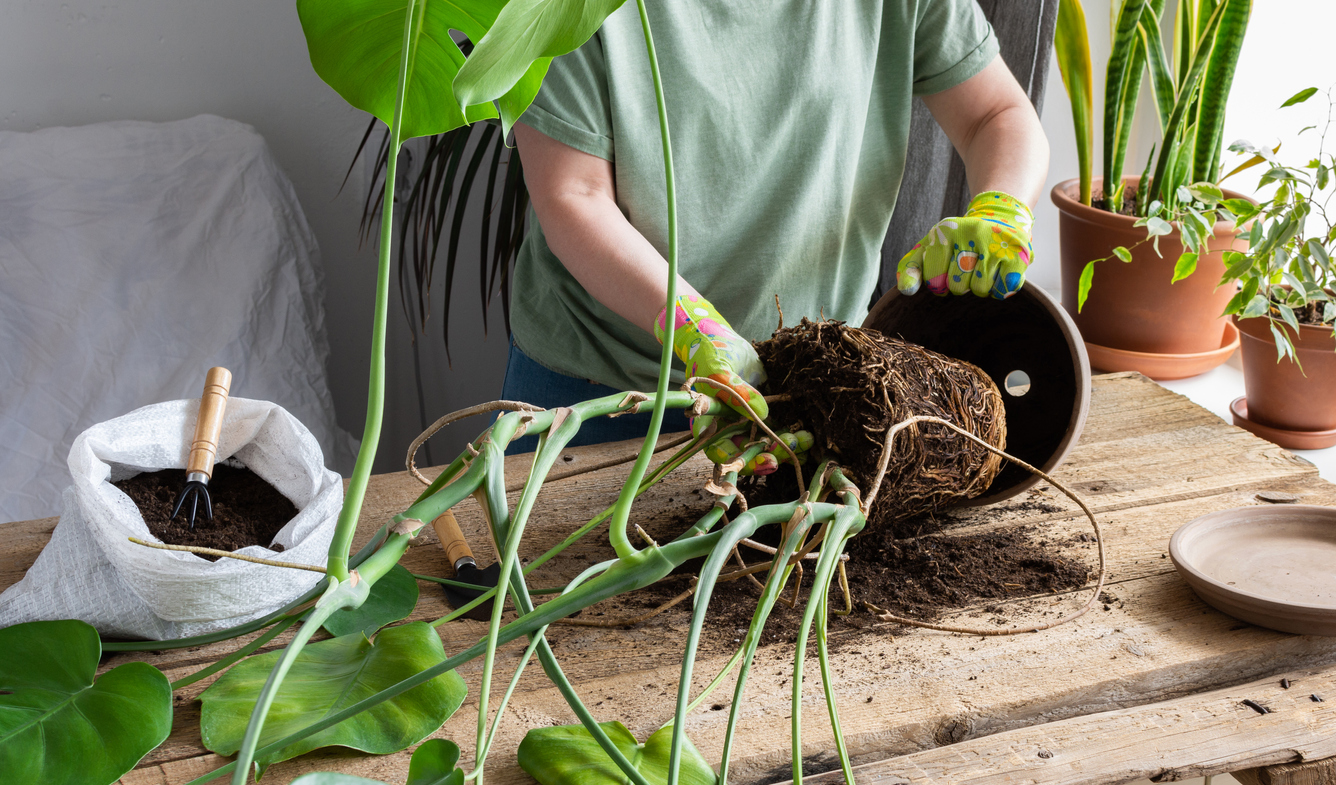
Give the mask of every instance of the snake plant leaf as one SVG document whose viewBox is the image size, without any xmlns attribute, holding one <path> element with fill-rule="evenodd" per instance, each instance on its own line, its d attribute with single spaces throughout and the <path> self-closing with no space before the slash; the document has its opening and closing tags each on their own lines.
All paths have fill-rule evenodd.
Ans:
<svg viewBox="0 0 1336 785">
<path fill-rule="evenodd" d="M 406 785 L 464 785 L 464 772 L 456 766 L 461 752 L 453 742 L 442 739 L 431 739 L 421 745 L 412 755 Z M 325 772 L 315 772 L 298 777 L 291 785 L 386 785 L 380 781 L 345 774 Z"/>
<path fill-rule="evenodd" d="M 1093 71 L 1085 13 L 1080 0 L 1060 0 L 1054 38 L 1056 60 L 1070 101 L 1077 143 L 1078 166 L 1080 181 L 1080 199 L 1083 204 L 1091 205 L 1093 138 Z"/>
<path fill-rule="evenodd" d="M 1226 103 L 1229 95 L 1251 10 L 1251 0 L 1226 0 L 1224 14 L 1220 21 L 1209 55 L 1210 60 L 1199 91 L 1200 99 L 1196 127 L 1197 136 L 1191 177 L 1193 181 L 1213 180 L 1219 176 L 1219 162 Z"/>
<path fill-rule="evenodd" d="M 416 606 L 419 595 L 417 581 L 408 570 L 401 565 L 396 565 L 374 584 L 368 597 L 360 607 L 336 611 L 322 626 L 335 637 L 361 632 L 369 637 L 386 624 L 406 618 Z"/>
<path fill-rule="evenodd" d="M 624 0 L 508 0 L 496 15 L 485 36 L 480 39 L 466 33 L 475 44 L 472 52 L 454 80 L 453 93 L 464 107 L 500 99 L 510 93 L 510 98 L 502 102 L 504 129 L 518 119 L 536 94 L 550 59 L 574 51 L 592 37 L 606 18 L 623 4 Z"/>
<path fill-rule="evenodd" d="M 270 710 L 259 745 L 274 742 L 445 660 L 442 643 L 431 626 L 417 622 L 382 630 L 372 642 L 359 633 L 308 644 L 296 659 Z M 412 746 L 439 728 L 461 705 L 467 690 L 461 678 L 452 670 L 335 725 L 296 742 L 259 761 L 262 767 L 323 747 L 341 746 L 375 754 L 388 754 Z M 282 652 L 276 651 L 241 662 L 202 693 L 201 735 L 206 749 L 230 756 L 239 750 L 257 696 Z"/>
<path fill-rule="evenodd" d="M 541 785 L 625 785 L 630 781 L 592 737 L 582 724 L 532 729 L 528 732 L 517 751 L 519 765 Z M 667 783 L 667 772 L 673 727 L 667 726 L 650 735 L 645 744 L 638 744 L 628 729 L 618 721 L 599 724 L 617 747 L 652 785 Z M 717 779 L 714 772 L 688 738 L 684 745 L 678 779 L 680 785 L 714 785 Z"/>
<path fill-rule="evenodd" d="M 142 757 L 164 741 L 171 730 L 171 689 L 167 678 L 155 668 L 141 661 L 123 664 L 94 679 L 102 648 L 95 628 L 78 620 L 26 622 L 0 630 L 0 768 L 5 782 L 51 785 L 108 785 L 133 768 Z"/>
</svg>

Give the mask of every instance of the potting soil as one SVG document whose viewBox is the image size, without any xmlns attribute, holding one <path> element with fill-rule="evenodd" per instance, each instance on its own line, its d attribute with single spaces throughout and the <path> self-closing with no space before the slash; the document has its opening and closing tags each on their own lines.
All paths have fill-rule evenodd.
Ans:
<svg viewBox="0 0 1336 785">
<path fill-rule="evenodd" d="M 189 520 L 189 501 L 173 521 L 171 517 L 177 495 L 186 483 L 186 472 L 181 469 L 167 469 L 139 474 L 112 484 L 128 495 L 139 509 L 152 535 L 164 543 L 234 551 L 250 545 L 259 545 L 280 551 L 284 548 L 272 544 L 274 536 L 298 513 L 293 503 L 248 468 L 217 464 L 207 488 L 212 504 L 212 520 L 204 514 L 202 499 L 192 529 Z M 201 558 L 214 561 L 221 557 L 199 554 Z"/>
</svg>

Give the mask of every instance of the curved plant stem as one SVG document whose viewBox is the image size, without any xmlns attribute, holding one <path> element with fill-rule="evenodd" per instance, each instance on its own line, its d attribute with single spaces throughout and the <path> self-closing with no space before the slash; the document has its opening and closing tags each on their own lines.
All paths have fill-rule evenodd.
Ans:
<svg viewBox="0 0 1336 785">
<path fill-rule="evenodd" d="M 348 557 L 380 437 L 384 406 L 385 344 L 391 250 L 393 239 L 393 214 L 397 159 L 401 144 L 402 114 L 410 60 L 420 25 L 415 25 L 425 8 L 425 1 L 407 0 L 404 23 L 404 33 L 393 117 L 391 121 L 378 261 L 366 421 L 357 458 L 329 550 L 327 569 L 329 575 L 340 582 L 349 580 Z"/>
<path fill-rule="evenodd" d="M 297 617 L 292 617 L 278 624 L 249 644 L 212 664 L 196 672 L 171 683 L 170 688 L 174 691 L 194 683 L 226 668 L 257 650 L 297 622 Z"/>
<path fill-rule="evenodd" d="M 631 507 L 658 439 L 663 419 L 665 398 L 670 377 L 675 327 L 675 305 L 677 297 L 677 220 L 674 171 L 668 117 L 657 57 L 644 0 L 637 1 L 655 92 L 662 142 L 666 188 L 668 250 L 667 256 L 668 272 L 665 319 L 659 374 L 650 424 L 641 452 L 632 468 L 616 503 L 613 521 L 610 527 L 610 541 L 617 555 L 624 558 L 636 552 L 627 535 L 627 526 Z"/>
<path fill-rule="evenodd" d="M 720 532 L 723 536 L 718 546 L 709 556 L 700 572 L 691 625 L 686 642 L 680 676 L 668 770 L 667 785 L 676 785 L 680 766 L 682 745 L 685 737 L 685 719 L 697 646 L 712 593 L 720 573 L 732 555 L 733 548 L 743 539 L 750 536 L 763 524 L 785 522 L 788 518 L 772 518 L 763 512 L 767 507 L 740 514 Z M 800 541 L 810 523 L 810 516 L 804 517 L 805 527 L 801 522 L 785 541 L 784 559 L 776 558 L 772 572 L 783 572 L 788 569 L 787 558 Z"/>
<path fill-rule="evenodd" d="M 309 618 L 286 648 L 261 690 L 236 759 L 236 767 L 233 772 L 232 785 L 246 785 L 247 775 L 256 756 L 256 749 L 268 711 L 276 696 L 284 678 L 306 643 L 333 612 L 346 607 L 355 607 L 363 602 L 369 592 L 369 583 L 361 582 L 355 587 L 350 584 L 342 584 L 332 577 L 328 581 L 328 588 L 311 612 Z"/>
<path fill-rule="evenodd" d="M 812 591 L 799 628 L 794 661 L 791 713 L 792 760 L 794 785 L 801 785 L 803 773 L 802 768 L 801 713 L 804 663 L 809 632 L 818 609 L 824 606 L 830 583 L 841 552 L 851 530 L 855 532 L 862 528 L 862 517 L 856 506 L 848 506 L 837 512 L 831 524 L 827 539 L 828 546 L 824 547 L 816 569 Z M 834 708 L 833 695 L 827 690 L 827 698 L 830 708 Z M 842 737 L 837 726 L 836 734 L 840 749 L 843 750 Z"/>
<path fill-rule="evenodd" d="M 856 785 L 839 717 L 834 688 L 834 677 L 831 671 L 828 647 L 828 616 L 829 582 L 822 587 L 822 595 L 818 604 L 817 627 L 818 654 L 823 686 L 838 757 L 847 785 Z"/>
</svg>

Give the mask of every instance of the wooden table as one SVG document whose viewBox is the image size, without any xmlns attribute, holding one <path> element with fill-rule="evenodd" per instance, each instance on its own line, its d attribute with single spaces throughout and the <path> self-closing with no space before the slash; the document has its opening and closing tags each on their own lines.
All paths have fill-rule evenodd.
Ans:
<svg viewBox="0 0 1336 785">
<path fill-rule="evenodd" d="M 1133 373 L 1096 377 L 1089 422 L 1077 448 L 1057 475 L 1085 495 L 1106 532 L 1110 571 L 1107 600 L 1080 620 L 1041 633 L 987 638 L 878 626 L 838 631 L 833 652 L 839 706 L 861 783 L 1115 783 L 1145 777 L 1167 780 L 1336 756 L 1336 639 L 1281 634 L 1236 621 L 1203 605 L 1178 577 L 1166 555 L 1169 536 L 1184 522 L 1209 511 L 1256 503 L 1259 490 L 1298 494 L 1305 503 L 1336 504 L 1336 487 L 1320 479 L 1312 466 Z M 632 629 L 552 627 L 553 646 L 578 689 L 600 720 L 619 719 L 641 738 L 670 718 L 687 619 L 677 609 Z M 791 646 L 780 642 L 758 653 L 735 748 L 734 782 L 788 780 Z M 625 468 L 621 466 L 554 482 L 544 490 L 522 555 L 536 556 L 613 500 Z M 174 730 L 169 740 L 121 780 L 128 785 L 182 783 L 225 762 L 199 747 L 197 696 L 207 681 L 178 692 Z M 491 784 L 529 782 L 514 762 L 514 749 L 528 728 L 576 721 L 557 692 L 533 665 L 523 678 L 488 765 Z M 1093 565 L 1093 549 L 1080 537 L 1089 527 L 1065 498 L 1053 497 L 1061 512 L 1024 512 L 1025 499 L 957 514 L 953 533 L 1026 525 L 1033 536 Z M 639 503 L 637 521 L 663 533 L 709 505 L 697 491 L 709 471 L 703 461 L 693 463 Z M 409 753 L 371 757 L 323 751 L 272 767 L 264 780 L 281 784 L 308 770 L 338 770 L 396 784 L 404 782 Z M 804 751 L 816 771 L 835 767 L 814 657 L 806 673 Z M 56 519 L 7 525 L 0 587 L 16 581 L 35 558 Z M 401 473 L 374 477 L 363 511 L 362 539 L 419 491 L 415 480 Z M 177 679 L 241 644 L 237 641 L 199 649 L 107 658 L 104 669 L 141 656 Z M 544 568 L 536 586 L 561 583 L 610 551 L 593 536 Z M 1084 590 L 1003 602 L 1009 622 L 1074 609 L 1089 595 Z M 716 763 L 727 713 L 708 704 L 689 718 L 689 735 L 708 759 Z M 460 669 L 470 686 L 470 701 L 439 732 L 471 752 L 480 664 Z M 429 529 L 404 558 L 411 570 L 441 574 L 448 568 Z M 447 653 L 460 650 L 480 638 L 483 624 L 462 620 L 439 627 Z M 1332 782 L 1324 764 L 1294 780 L 1280 768 L 1244 775 L 1265 782 Z M 592 465 L 625 446 L 572 449 L 558 469 Z M 415 619 L 434 619 L 447 612 L 438 590 L 425 583 Z M 479 510 L 470 500 L 458 510 L 465 533 L 484 543 Z M 724 654 L 702 655 L 696 670 L 700 687 L 716 673 Z M 613 616 L 645 607 L 635 598 L 585 613 Z M 521 650 L 513 644 L 499 656 L 502 687 Z M 973 607 L 955 617 L 979 625 L 1000 612 Z M 527 455 L 508 460 L 508 477 L 523 477 Z M 1247 697 L 1274 711 L 1263 716 L 1239 703 Z M 722 707 L 731 697 L 731 682 L 714 698 Z M 484 546 L 479 562 L 492 561 Z"/>
</svg>

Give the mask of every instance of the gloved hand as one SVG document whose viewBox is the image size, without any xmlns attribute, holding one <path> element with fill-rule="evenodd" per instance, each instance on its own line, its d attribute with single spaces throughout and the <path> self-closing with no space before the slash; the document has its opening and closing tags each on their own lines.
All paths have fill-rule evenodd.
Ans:
<svg viewBox="0 0 1336 785">
<path fill-rule="evenodd" d="M 740 475 L 755 475 L 762 476 L 770 474 L 777 470 L 781 463 L 792 462 L 789 452 L 778 444 L 773 443 L 739 470 Z M 705 453 L 706 457 L 716 464 L 726 464 L 737 458 L 743 451 L 748 442 L 749 434 L 741 434 L 728 439 L 723 439 L 706 448 Z M 776 434 L 796 455 L 800 465 L 806 463 L 807 453 L 814 443 L 813 435 L 804 429 L 794 432 L 783 431 Z M 693 423 L 693 433 L 698 436 L 696 423 Z"/>
<path fill-rule="evenodd" d="M 756 386 L 765 381 L 766 375 L 758 355 L 749 341 L 737 334 L 713 306 L 703 298 L 683 294 L 677 298 L 675 311 L 674 352 L 685 364 L 688 377 L 704 377 L 718 383 L 698 382 L 694 385 L 699 392 L 722 401 L 750 419 L 753 412 L 756 419 L 763 420 L 768 416 L 768 406 Z M 666 331 L 666 307 L 655 322 L 654 333 L 661 345 Z M 750 414 L 743 401 L 752 409 Z"/>
<path fill-rule="evenodd" d="M 899 261 L 897 272 L 897 289 L 907 295 L 916 294 L 925 278 L 929 291 L 936 295 L 973 293 L 981 297 L 990 295 L 997 299 L 1006 299 L 1022 287 L 1025 271 L 1032 260 L 1031 231 L 1033 216 L 1027 204 L 1003 192 L 989 191 L 975 196 L 964 216 L 943 219 Z"/>
</svg>

